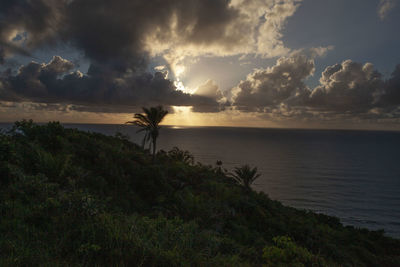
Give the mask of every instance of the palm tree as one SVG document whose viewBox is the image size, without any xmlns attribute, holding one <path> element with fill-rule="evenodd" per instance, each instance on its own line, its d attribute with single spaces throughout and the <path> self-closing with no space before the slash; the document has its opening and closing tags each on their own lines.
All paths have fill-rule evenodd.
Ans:
<svg viewBox="0 0 400 267">
<path fill-rule="evenodd" d="M 260 172 L 259 174 L 257 168 L 257 167 L 252 168 L 247 164 L 240 167 L 236 167 L 234 168 L 234 172 L 229 175 L 239 184 L 243 186 L 247 189 L 250 190 L 250 186 L 255 180 L 261 176 Z"/>
<path fill-rule="evenodd" d="M 141 128 L 136 132 L 140 132 L 144 131 L 145 133 L 142 144 L 143 149 L 145 144 L 151 140 L 152 146 L 153 162 L 155 158 L 156 146 L 156 141 L 158 137 L 160 128 L 159 124 L 168 113 L 168 111 L 164 110 L 162 106 L 157 106 L 148 108 L 143 107 L 143 113 L 137 113 L 134 115 L 135 121 L 129 121 L 126 123 L 132 124 Z"/>
<path fill-rule="evenodd" d="M 173 149 L 168 152 L 168 155 L 171 159 L 182 162 L 189 165 L 193 165 L 194 163 L 194 156 L 188 151 L 181 150 L 177 147 L 173 147 Z"/>
</svg>

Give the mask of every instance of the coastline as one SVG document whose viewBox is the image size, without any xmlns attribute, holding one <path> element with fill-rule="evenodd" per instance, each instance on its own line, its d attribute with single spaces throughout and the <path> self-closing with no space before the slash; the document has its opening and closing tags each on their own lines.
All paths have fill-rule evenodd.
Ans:
<svg viewBox="0 0 400 267">
<path fill-rule="evenodd" d="M 371 231 L 342 225 L 337 218 L 284 206 L 280 202 L 271 200 L 265 194 L 246 190 L 231 179 L 218 167 L 186 162 L 176 155 L 166 152 L 158 153 L 156 162 L 152 163 L 149 153 L 121 136 L 109 136 L 66 128 L 55 122 L 40 126 L 24 121 L 17 127 L 18 131 L 1 137 L 2 204 L 1 208 L 3 216 L 0 230 L 5 238 L 0 243 L 1 252 L 0 262 L 7 267 L 13 261 L 17 266 L 29 263 L 96 265 L 127 265 L 139 262 L 149 265 L 177 265 L 192 264 L 216 266 L 276 264 L 300 264 L 320 266 L 348 265 L 353 266 L 395 266 L 399 264 L 400 240 L 387 237 L 380 231 Z"/>
</svg>

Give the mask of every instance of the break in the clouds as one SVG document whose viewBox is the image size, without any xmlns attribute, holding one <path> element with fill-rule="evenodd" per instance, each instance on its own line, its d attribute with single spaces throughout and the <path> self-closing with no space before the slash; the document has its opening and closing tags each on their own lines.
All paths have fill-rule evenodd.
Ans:
<svg viewBox="0 0 400 267">
<path fill-rule="evenodd" d="M 233 89 L 233 106 L 238 110 L 257 113 L 275 120 L 293 119 L 320 120 L 332 120 L 349 119 L 357 120 L 380 119 L 399 119 L 400 91 L 400 64 L 396 68 L 389 79 L 385 80 L 382 75 L 374 67 L 371 63 L 363 64 L 349 60 L 327 67 L 322 73 L 317 86 L 313 88 L 307 86 L 304 81 L 315 73 L 314 59 L 302 53 L 295 53 L 291 56 L 278 59 L 275 65 L 266 69 L 259 69 L 250 74 Z"/>
</svg>

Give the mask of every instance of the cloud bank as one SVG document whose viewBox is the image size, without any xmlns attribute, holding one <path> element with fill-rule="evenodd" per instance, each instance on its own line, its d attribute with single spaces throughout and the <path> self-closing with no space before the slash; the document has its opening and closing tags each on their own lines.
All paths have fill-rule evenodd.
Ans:
<svg viewBox="0 0 400 267">
<path fill-rule="evenodd" d="M 70 108 L 83 111 L 102 112 L 113 112 L 120 113 L 136 111 L 138 107 L 150 105 L 163 104 L 169 106 L 193 106 L 199 112 L 219 112 L 219 95 L 206 95 L 208 96 L 186 94 L 176 89 L 172 81 L 166 79 L 166 72 L 146 73 L 137 74 L 132 72 L 121 75 L 117 72 L 113 73 L 101 65 L 91 65 L 87 74 L 83 74 L 79 71 L 71 71 L 74 67 L 73 63 L 56 55 L 48 64 L 42 64 L 32 62 L 13 73 L 9 70 L 3 73 L 1 78 L 0 99 L 7 101 L 23 102 L 30 101 L 38 103 L 54 103 L 74 104 Z"/>
<path fill-rule="evenodd" d="M 44 103 L 61 103 L 78 105 L 89 110 L 108 110 L 127 112 L 140 106 L 158 103 L 171 106 L 193 106 L 193 110 L 199 112 L 215 112 L 220 110 L 223 97 L 219 94 L 209 95 L 191 95 L 178 91 L 173 82 L 168 79 L 165 72 L 150 73 L 147 69 L 149 62 L 153 57 L 163 56 L 174 72 L 184 58 L 204 55 L 223 56 L 253 53 L 265 57 L 274 57 L 284 55 L 290 51 L 281 40 L 281 32 L 288 17 L 293 15 L 301 0 L 168 0 L 156 1 L 134 0 L 25 0 L 15 1 L 8 0 L 0 2 L 0 65 L 13 55 L 30 56 L 33 52 L 51 47 L 68 46 L 82 52 L 90 64 L 88 73 L 80 73 L 71 62 L 56 56 L 47 64 L 33 62 L 21 67 L 16 71 L 8 70 L 2 74 L 0 98 L 4 101 L 30 101 Z"/>
<path fill-rule="evenodd" d="M 319 47 L 306 52 L 292 50 L 283 43 L 282 34 L 288 19 L 295 13 L 302 1 L 298 0 L 137 0 L 2 0 L 0 4 L 0 64 L 4 64 L 14 55 L 30 56 L 37 51 L 60 46 L 67 46 L 83 53 L 89 64 L 87 73 L 81 73 L 73 62 L 55 55 L 49 63 L 32 62 L 15 69 L 5 70 L 0 77 L 0 104 L 9 106 L 13 103 L 32 103 L 32 109 L 49 109 L 115 113 L 135 112 L 142 106 L 161 104 L 168 106 L 192 106 L 194 112 L 217 112 L 230 109 L 244 113 L 254 113 L 272 120 L 351 120 L 388 119 L 397 120 L 400 116 L 400 66 L 396 68 L 387 80 L 369 63 L 363 64 L 349 60 L 324 68 L 317 86 L 310 88 L 306 80 L 315 73 L 315 59 L 324 54 L 333 47 Z M 211 80 L 198 87 L 194 95 L 179 91 L 165 69 L 171 68 L 176 77 L 184 59 L 202 56 L 226 56 L 251 54 L 263 58 L 279 58 L 274 66 L 255 70 L 226 94 Z M 378 11 L 382 20 L 395 5 L 395 0 L 381 0 Z M 156 71 L 149 71 L 149 64 L 157 56 L 166 60 L 166 67 L 158 66 Z"/>
<path fill-rule="evenodd" d="M 339 120 L 400 119 L 400 64 L 396 68 L 389 79 L 385 80 L 380 72 L 374 69 L 373 64 L 369 63 L 361 64 L 347 59 L 341 63 L 326 67 L 322 73 L 318 86 L 311 88 L 305 84 L 305 80 L 315 73 L 314 59 L 307 56 L 302 53 L 296 53 L 291 56 L 278 59 L 276 64 L 269 68 L 257 70 L 250 74 L 233 89 L 233 105 L 235 109 L 245 112 L 254 112 L 274 120 L 292 119 L 297 120 Z"/>
<path fill-rule="evenodd" d="M 0 43 L 3 59 L 6 54 L 16 52 L 11 46 L 21 45 L 30 51 L 45 46 L 66 43 L 83 51 L 89 59 L 99 62 L 107 62 L 116 68 L 137 67 L 145 63 L 149 55 L 164 55 L 174 61 L 186 56 L 208 55 L 234 55 L 244 53 L 256 53 L 266 57 L 280 56 L 287 53 L 289 49 L 285 47 L 280 39 L 282 30 L 288 17 L 292 16 L 299 5 L 300 0 L 177 0 L 150 1 L 138 0 L 39 0 L 31 1 L 27 0 L 15 1 L 1 1 L 0 8 Z"/>
</svg>

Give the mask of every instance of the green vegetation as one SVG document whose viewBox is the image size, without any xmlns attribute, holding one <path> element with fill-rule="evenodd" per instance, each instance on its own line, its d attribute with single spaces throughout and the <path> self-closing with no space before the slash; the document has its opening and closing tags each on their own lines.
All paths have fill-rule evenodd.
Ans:
<svg viewBox="0 0 400 267">
<path fill-rule="evenodd" d="M 28 121 L 16 122 L 12 131 L 0 135 L 0 266 L 342 266 L 400 266 L 400 241 L 384 236 L 382 231 L 370 231 L 341 225 L 337 218 L 291 208 L 270 199 L 263 193 L 258 193 L 239 185 L 218 166 L 207 166 L 194 162 L 189 153 L 175 149 L 169 152 L 159 152 L 154 163 L 149 153 L 119 134 L 114 137 L 65 128 L 55 122 L 40 126 Z"/>
<path fill-rule="evenodd" d="M 251 190 L 250 186 L 255 180 L 261 176 L 261 175 L 258 171 L 257 167 L 252 168 L 248 165 L 246 164 L 242 166 L 234 168 L 234 172 L 230 175 L 237 183 L 243 186 L 248 190 Z"/>
</svg>

